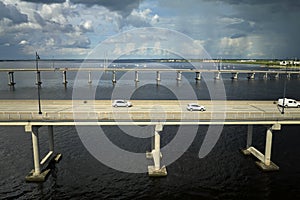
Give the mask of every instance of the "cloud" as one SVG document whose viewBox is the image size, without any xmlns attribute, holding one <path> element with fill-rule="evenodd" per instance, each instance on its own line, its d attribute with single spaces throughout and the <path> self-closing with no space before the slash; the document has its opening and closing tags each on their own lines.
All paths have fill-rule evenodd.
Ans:
<svg viewBox="0 0 300 200">
<path fill-rule="evenodd" d="M 2 2 L 0 2 L 0 20 L 7 19 L 11 20 L 13 22 L 11 23 L 17 24 L 29 22 L 28 21 L 27 15 L 23 14 L 12 5 L 7 5 Z"/>
<path fill-rule="evenodd" d="M 159 21 L 159 16 L 157 15 L 151 15 L 152 11 L 150 9 L 147 9 L 143 10 L 139 10 L 141 11 L 135 10 L 133 10 L 131 14 L 125 19 L 126 24 L 130 25 L 134 27 L 147 27 L 151 26 Z"/>
<path fill-rule="evenodd" d="M 298 0 L 291 0 L 287 1 L 279 0 L 215 0 L 217 1 L 232 4 L 246 5 L 244 4 L 252 5 L 258 5 L 275 4 L 282 4 L 282 3 L 286 4 L 288 1 L 288 4 L 295 6 L 300 6 L 300 4 Z"/>
<path fill-rule="evenodd" d="M 133 10 L 138 8 L 139 6 L 140 0 L 94 0 L 68 0 L 71 2 L 75 4 L 82 4 L 90 7 L 96 5 L 105 7 L 112 11 L 116 11 L 117 12 L 124 17 L 127 17 L 132 11 Z M 58 3 L 63 3 L 66 1 L 64 0 L 56 0 L 52 1 L 48 0 L 21 0 L 23 1 L 35 3 L 49 4 Z"/>
<path fill-rule="evenodd" d="M 26 2 L 38 3 L 47 4 L 59 3 L 63 3 L 67 0 L 20 0 Z"/>
<path fill-rule="evenodd" d="M 241 33 L 237 33 L 233 35 L 229 38 L 231 39 L 235 39 L 245 37 L 248 35 Z"/>
<path fill-rule="evenodd" d="M 1 0 L 0 5 L 0 51 L 5 53 L 0 56 L 5 57 L 12 51 L 11 55 L 18 56 L 32 55 L 32 51 L 38 50 L 46 54 L 59 55 L 63 57 L 72 57 L 86 53 L 110 36 L 141 27 L 160 27 L 178 31 L 199 42 L 213 57 L 238 56 L 242 57 L 253 56 L 285 58 L 299 56 L 298 45 L 300 41 L 298 34 L 300 30 L 298 19 L 300 18 L 300 1 L 296 0 L 285 1 L 279 0 L 187 0 L 183 1 L 175 0 L 168 0 L 162 1 L 152 0 L 54 0 Z M 139 37 L 145 41 L 157 40 L 157 36 L 162 38 L 156 46 L 164 44 L 165 36 L 153 35 Z M 174 41 L 169 47 L 178 45 Z M 141 53 L 148 53 L 144 49 Z M 130 50 L 130 46 L 124 46 Z"/>
<path fill-rule="evenodd" d="M 232 29 L 239 30 L 239 31 L 241 30 L 248 33 L 252 32 L 256 29 L 255 24 L 255 23 L 248 21 L 241 21 L 243 22 L 235 23 L 231 24 L 227 26 L 227 28 Z"/>
<path fill-rule="evenodd" d="M 21 40 L 19 44 L 21 45 L 25 45 L 29 43 L 27 42 L 29 41 L 23 40 L 22 41 Z"/>
<path fill-rule="evenodd" d="M 87 20 L 83 18 L 78 14 L 79 10 L 78 6 L 66 2 L 59 4 L 40 4 L 36 5 L 25 2 L 17 2 L 16 4 L 7 6 L 5 7 L 10 7 L 12 11 L 20 10 L 27 14 L 27 21 L 20 24 L 13 24 L 11 19 L 5 18 L 0 21 L 0 33 L 1 37 L 0 48 L 1 52 L 6 51 L 12 52 L 10 56 L 17 57 L 31 56 L 36 51 L 49 56 L 55 54 L 63 57 L 76 55 L 79 52 L 87 52 L 91 44 L 91 41 L 85 33 L 93 32 L 93 24 L 91 20 Z M 1 57 L 7 60 L 7 54 L 2 54 Z M 70 53 L 69 55 L 63 54 L 61 52 L 66 52 Z M 70 51 L 65 50 L 70 48 Z"/>
<path fill-rule="evenodd" d="M 251 39 L 244 37 L 238 37 L 234 38 L 230 37 L 223 37 L 218 41 L 218 45 L 220 50 L 218 53 L 227 57 L 231 56 L 232 58 L 236 58 L 247 57 L 249 53 L 251 53 L 253 50 L 253 43 Z"/>
<path fill-rule="evenodd" d="M 93 22 L 91 20 L 87 20 L 87 21 L 82 22 L 79 27 L 80 27 L 81 31 L 84 32 L 93 32 L 94 30 L 93 26 Z"/>
<path fill-rule="evenodd" d="M 70 0 L 74 3 L 80 3 L 89 6 L 97 5 L 106 7 L 107 8 L 112 11 L 116 11 L 124 17 L 128 16 L 132 11 L 133 10 L 138 8 L 139 6 L 140 1 L 138 0 L 121 0 L 123 1 L 115 0 L 74 0 Z"/>
<path fill-rule="evenodd" d="M 129 30 L 136 27 L 149 27 L 159 22 L 159 16 L 150 9 L 147 8 L 139 10 L 139 5 L 140 1 L 125 0 L 121 1 L 112 0 L 108 1 L 78 0 L 56 0 L 52 1 L 40 0 L 3 0 L 4 3 L 0 2 L 0 34 L 1 36 L 0 47 L 1 52 L 4 49 L 15 52 L 12 56 L 17 56 L 17 53 L 31 56 L 32 52 L 38 51 L 41 53 L 56 55 L 68 57 L 78 56 L 79 51 L 81 56 L 83 52 L 88 53 L 88 51 L 108 36 L 113 35 L 125 30 Z M 72 53 L 65 56 L 62 52 Z"/>
</svg>

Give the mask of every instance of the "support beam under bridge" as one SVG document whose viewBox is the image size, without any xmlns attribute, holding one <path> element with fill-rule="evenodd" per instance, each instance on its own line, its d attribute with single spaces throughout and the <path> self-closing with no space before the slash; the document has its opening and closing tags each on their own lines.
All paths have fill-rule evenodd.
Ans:
<svg viewBox="0 0 300 200">
<path fill-rule="evenodd" d="M 254 147 L 252 145 L 252 141 L 253 125 L 249 125 L 248 127 L 247 140 L 247 144 L 246 149 L 242 150 L 242 153 L 245 155 L 252 155 L 256 157 L 259 161 L 256 162 L 257 165 L 264 171 L 275 171 L 279 170 L 279 168 L 276 164 L 271 161 L 271 157 L 272 139 L 272 131 L 275 130 L 281 130 L 281 124 L 274 124 L 272 127 L 267 129 L 266 136 L 265 150 L 265 154 L 262 153 Z"/>
</svg>

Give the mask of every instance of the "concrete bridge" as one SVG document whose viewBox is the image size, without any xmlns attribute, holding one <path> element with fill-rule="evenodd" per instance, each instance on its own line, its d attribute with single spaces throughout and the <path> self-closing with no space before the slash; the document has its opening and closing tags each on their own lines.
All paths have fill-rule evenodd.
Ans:
<svg viewBox="0 0 300 200">
<path fill-rule="evenodd" d="M 247 142 L 243 153 L 247 155 L 252 154 L 259 160 L 256 164 L 264 170 L 277 170 L 280 168 L 271 161 L 272 133 L 273 130 L 280 130 L 282 125 L 300 124 L 300 108 L 286 108 L 282 115 L 282 108 L 278 107 L 275 102 L 269 101 L 197 101 L 157 100 L 153 101 L 147 100 L 132 100 L 133 107 L 127 108 L 113 108 L 110 100 L 41 100 L 41 107 L 42 113 L 39 115 L 38 102 L 35 100 L 0 100 L 0 126 L 25 126 L 25 132 L 31 133 L 32 137 L 34 168 L 26 178 L 27 181 L 44 181 L 50 169 L 42 169 L 45 164 L 53 157 L 57 162 L 61 156 L 61 154 L 54 155 L 54 147 L 53 126 L 92 126 L 119 125 L 123 126 L 134 125 L 150 125 L 155 127 L 154 142 L 154 146 L 152 150 L 146 153 L 147 158 L 153 159 L 154 165 L 148 167 L 149 176 L 167 176 L 166 167 L 160 164 L 161 155 L 160 148 L 160 134 L 164 126 L 173 125 L 248 125 Z M 267 125 L 265 150 L 264 154 L 252 146 L 252 134 L 254 125 Z M 38 128 L 42 126 L 48 126 L 49 140 L 49 152 L 40 161 L 39 144 L 39 137 Z M 186 111 L 186 103 L 198 103 L 206 107 L 206 111 L 202 112 L 192 111 Z"/>
<path fill-rule="evenodd" d="M 94 72 L 107 72 L 113 74 L 111 79 L 113 83 L 117 83 L 117 73 L 124 72 L 132 72 L 134 81 L 137 82 L 139 81 L 139 73 L 152 72 L 156 73 L 156 81 L 158 82 L 162 80 L 161 75 L 162 73 L 171 72 L 175 74 L 177 81 L 181 81 L 182 77 L 182 73 L 195 73 L 195 80 L 197 81 L 201 80 L 203 73 L 210 73 L 214 74 L 213 77 L 217 80 L 221 78 L 222 74 L 231 74 L 231 79 L 238 79 L 239 75 L 246 74 L 248 79 L 254 79 L 259 73 L 264 79 L 268 79 L 270 77 L 277 79 L 281 76 L 284 76 L 289 79 L 293 75 L 300 79 L 300 71 L 291 71 L 269 70 L 270 71 L 262 70 L 228 70 L 206 69 L 185 69 L 163 68 L 39 68 L 38 71 L 34 68 L 18 68 L 14 69 L 0 69 L 0 72 L 4 72 L 8 73 L 8 85 L 13 86 L 17 83 L 14 77 L 14 73 L 21 72 L 37 72 L 36 84 L 42 83 L 40 72 L 62 72 L 62 81 L 64 84 L 68 84 L 67 76 L 67 72 L 87 72 L 87 81 L 90 85 L 92 82 L 92 77 Z"/>
</svg>

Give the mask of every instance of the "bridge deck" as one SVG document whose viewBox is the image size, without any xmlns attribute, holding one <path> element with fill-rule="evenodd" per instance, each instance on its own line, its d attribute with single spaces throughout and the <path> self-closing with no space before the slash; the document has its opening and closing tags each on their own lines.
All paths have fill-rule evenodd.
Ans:
<svg viewBox="0 0 300 200">
<path fill-rule="evenodd" d="M 48 121 L 57 122 L 80 121 L 88 121 L 92 122 L 99 121 L 142 121 L 146 122 L 153 121 L 182 121 L 186 122 L 203 121 L 233 121 L 237 122 L 242 121 L 274 121 L 281 120 L 300 121 L 300 108 L 286 108 L 284 114 L 280 114 L 282 109 L 277 106 L 275 102 L 271 101 L 190 101 L 186 100 L 182 101 L 172 100 L 132 100 L 133 107 L 129 108 L 121 107 L 115 108 L 111 106 L 111 100 L 59 100 L 41 100 L 42 112 L 41 116 L 38 113 L 38 100 L 0 100 L 0 121 L 5 122 L 11 121 L 15 122 L 26 121 L 34 121 L 43 122 Z M 207 110 L 203 112 L 195 111 L 191 112 L 186 110 L 186 104 L 195 102 L 205 106 Z"/>
<path fill-rule="evenodd" d="M 97 68 L 89 68 L 85 67 L 79 68 L 75 68 L 69 67 L 71 68 L 39 68 L 39 71 L 43 72 L 68 71 L 78 72 L 79 71 L 108 71 L 125 72 L 132 71 L 132 72 L 136 71 L 141 72 L 153 72 L 157 71 L 162 72 L 189 72 L 218 73 L 216 72 L 225 73 L 258 73 L 279 74 L 283 74 L 287 73 L 292 74 L 300 74 L 300 71 L 294 71 L 276 70 L 244 70 L 238 69 L 240 70 L 234 69 L 219 70 L 214 67 L 210 68 L 212 69 L 189 69 L 185 68 L 181 69 L 171 68 L 105 68 L 101 67 Z M 0 72 L 34 72 L 37 70 L 34 68 L 1 68 Z"/>
</svg>

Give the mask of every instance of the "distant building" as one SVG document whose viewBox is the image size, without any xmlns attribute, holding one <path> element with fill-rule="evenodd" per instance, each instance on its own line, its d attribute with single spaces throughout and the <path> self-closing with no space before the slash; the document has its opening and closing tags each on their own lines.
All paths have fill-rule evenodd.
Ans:
<svg viewBox="0 0 300 200">
<path fill-rule="evenodd" d="M 288 66 L 288 61 L 280 61 L 280 65 L 286 66 L 287 64 Z"/>
<path fill-rule="evenodd" d="M 252 59 L 250 60 L 240 60 L 240 62 L 255 62 L 257 61 Z"/>
<path fill-rule="evenodd" d="M 280 65 L 284 66 L 291 65 L 300 65 L 300 61 L 280 61 Z"/>
<path fill-rule="evenodd" d="M 294 65 L 300 65 L 300 61 L 294 61 Z"/>
</svg>

